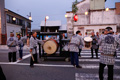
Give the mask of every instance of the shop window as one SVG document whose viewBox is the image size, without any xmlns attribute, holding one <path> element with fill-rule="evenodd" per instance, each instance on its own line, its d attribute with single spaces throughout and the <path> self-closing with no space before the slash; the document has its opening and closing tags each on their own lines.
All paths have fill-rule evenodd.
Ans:
<svg viewBox="0 0 120 80">
<path fill-rule="evenodd" d="M 105 29 L 99 29 L 99 33 L 101 36 L 102 33 Z"/>
<path fill-rule="evenodd" d="M 117 26 L 117 32 L 120 33 L 120 26 Z"/>
<path fill-rule="evenodd" d="M 86 31 L 89 36 L 92 34 L 90 33 L 95 31 L 93 29 L 89 29 L 87 30 Z"/>
</svg>

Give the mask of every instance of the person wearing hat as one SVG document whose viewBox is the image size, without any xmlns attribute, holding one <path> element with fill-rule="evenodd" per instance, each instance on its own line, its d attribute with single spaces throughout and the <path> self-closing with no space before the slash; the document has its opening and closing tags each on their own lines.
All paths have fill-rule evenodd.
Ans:
<svg viewBox="0 0 120 80">
<path fill-rule="evenodd" d="M 114 56 L 116 49 L 116 44 L 119 45 L 120 45 L 120 39 L 119 39 L 116 37 L 114 37 L 113 32 L 111 27 L 108 27 L 104 30 L 106 31 L 106 35 L 103 36 L 105 37 L 101 37 L 99 41 L 100 49 L 99 50 L 101 54 L 100 55 L 99 71 L 99 79 L 102 80 L 104 79 L 103 75 L 105 66 L 109 67 L 108 68 L 108 80 L 113 80 L 113 73 L 114 71 L 113 70 L 115 62 L 115 56 Z"/>
<path fill-rule="evenodd" d="M 22 38 L 20 34 L 17 34 L 17 40 L 18 46 L 19 56 L 19 60 L 22 60 L 23 54 L 24 41 L 27 40 L 27 35 L 23 37 Z"/>
<path fill-rule="evenodd" d="M 14 36 L 13 31 L 12 33 L 11 31 L 10 36 L 7 41 L 7 45 L 9 48 L 8 56 L 9 62 L 13 61 L 14 63 L 16 60 L 16 55 L 17 49 L 16 48 L 17 44 L 17 40 Z"/>
</svg>

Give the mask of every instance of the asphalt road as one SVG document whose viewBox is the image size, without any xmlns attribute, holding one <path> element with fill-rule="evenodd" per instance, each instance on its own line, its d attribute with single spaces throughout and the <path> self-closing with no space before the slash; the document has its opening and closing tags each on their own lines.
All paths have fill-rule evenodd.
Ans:
<svg viewBox="0 0 120 80">
<path fill-rule="evenodd" d="M 24 53 L 24 59 L 22 61 L 18 61 L 14 63 L 9 63 L 8 60 L 8 54 L 6 52 L 2 51 L 2 54 L 0 50 L 0 64 L 2 67 L 5 75 L 7 79 L 8 80 L 98 80 L 98 75 L 99 63 L 99 59 L 90 59 L 88 53 L 90 54 L 90 51 L 85 51 L 81 52 L 84 54 L 87 53 L 84 58 L 82 56 L 79 60 L 79 64 L 83 67 L 82 69 L 78 69 L 69 64 L 71 63 L 70 62 L 66 62 L 65 63 L 64 58 L 48 58 L 47 60 L 43 61 L 40 59 L 39 60 L 39 64 L 35 64 L 35 66 L 34 68 L 30 68 L 29 66 L 30 56 L 28 52 Z M 116 63 L 114 69 L 114 80 L 120 80 L 120 58 L 118 58 L 117 60 L 116 58 Z M 105 68 L 105 73 L 104 71 L 105 76 L 105 80 L 106 80 L 107 76 L 107 68 Z M 19 58 L 19 56 L 17 53 L 17 58 Z"/>
</svg>

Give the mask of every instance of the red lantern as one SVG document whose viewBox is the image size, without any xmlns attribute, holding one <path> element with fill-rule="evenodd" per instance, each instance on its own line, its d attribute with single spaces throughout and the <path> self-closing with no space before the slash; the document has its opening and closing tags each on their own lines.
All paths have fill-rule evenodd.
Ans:
<svg viewBox="0 0 120 80">
<path fill-rule="evenodd" d="M 75 23 L 78 19 L 77 13 L 74 17 L 74 18 Z"/>
</svg>

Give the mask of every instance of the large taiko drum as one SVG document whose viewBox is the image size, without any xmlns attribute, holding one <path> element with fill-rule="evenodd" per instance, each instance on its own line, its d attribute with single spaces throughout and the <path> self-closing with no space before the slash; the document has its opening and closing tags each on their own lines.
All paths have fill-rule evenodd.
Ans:
<svg viewBox="0 0 120 80">
<path fill-rule="evenodd" d="M 84 38 L 85 46 L 86 48 L 90 48 L 91 47 L 92 39 L 91 37 L 86 37 Z"/>
<path fill-rule="evenodd" d="M 54 54 L 58 49 L 58 45 L 57 41 L 53 39 L 50 39 L 46 41 L 43 46 L 44 51 L 48 54 Z"/>
</svg>

